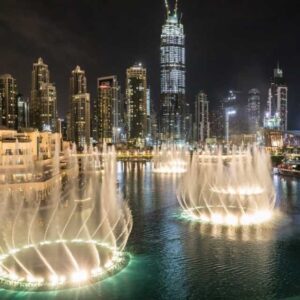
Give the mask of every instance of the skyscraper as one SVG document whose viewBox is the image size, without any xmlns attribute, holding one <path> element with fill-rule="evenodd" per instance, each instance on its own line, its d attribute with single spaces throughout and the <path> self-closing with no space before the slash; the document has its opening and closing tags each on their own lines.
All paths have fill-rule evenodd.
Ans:
<svg viewBox="0 0 300 300">
<path fill-rule="evenodd" d="M 18 129 L 25 128 L 29 127 L 29 105 L 28 98 L 25 98 L 22 94 L 18 93 L 17 96 L 17 117 L 18 115 L 17 121 L 18 125 Z"/>
<path fill-rule="evenodd" d="M 37 63 L 33 63 L 32 79 L 32 83 L 30 103 L 30 126 L 36 128 L 40 130 L 48 130 L 55 131 L 57 122 L 57 106 L 56 89 L 54 84 L 50 82 L 50 73 L 48 67 L 48 65 L 44 64 L 43 59 L 39 58 Z"/>
<path fill-rule="evenodd" d="M 146 136 L 147 132 L 147 82 L 146 69 L 139 63 L 127 69 L 126 76 L 126 91 L 127 113 L 127 129 L 128 141 L 133 144 L 137 146 L 144 146 Z"/>
<path fill-rule="evenodd" d="M 102 77 L 97 79 L 97 85 L 98 95 L 96 108 L 98 117 L 97 116 L 98 124 L 98 134 L 100 142 L 117 142 L 119 138 L 120 126 L 120 114 L 119 110 L 120 94 L 120 88 L 116 76 L 108 76 L 106 77 Z"/>
<path fill-rule="evenodd" d="M 202 91 L 200 91 L 196 97 L 195 104 L 195 141 L 198 142 L 204 143 L 206 139 L 210 137 L 210 133 L 209 112 L 209 103 L 207 99 L 207 95 Z"/>
<path fill-rule="evenodd" d="M 57 103 L 56 88 L 54 84 L 50 83 L 42 83 L 40 89 L 40 94 L 41 98 L 40 99 L 41 101 L 39 106 L 40 108 L 40 121 L 39 119 L 41 129 L 44 130 L 52 131 L 52 132 L 56 131 L 57 119 Z"/>
<path fill-rule="evenodd" d="M 98 113 L 98 108 L 97 110 L 98 104 L 98 96 L 94 97 L 93 101 L 91 101 L 91 111 L 93 111 L 93 113 L 91 119 L 91 135 L 94 143 L 99 141 L 99 130 Z"/>
<path fill-rule="evenodd" d="M 226 114 L 230 111 L 234 111 L 235 113 L 231 115 L 230 116 L 229 128 L 230 134 L 238 135 L 244 132 L 247 125 L 247 120 L 245 120 L 245 110 L 246 105 L 244 103 L 243 99 L 243 95 L 241 91 L 230 90 L 227 95 L 227 96 L 223 98 L 221 106 L 222 105 L 224 122 L 226 123 Z M 224 132 L 223 130 L 224 137 L 226 134 L 226 127 L 224 127 Z"/>
<path fill-rule="evenodd" d="M 284 131 L 288 130 L 287 129 L 288 107 L 287 105 L 288 101 L 288 88 L 285 81 L 283 77 L 283 71 L 279 67 L 279 63 L 274 70 L 273 77 L 271 83 L 268 93 L 267 111 L 265 117 L 264 122 L 264 126 L 268 128 L 277 129 Z"/>
<path fill-rule="evenodd" d="M 209 110 L 210 130 L 210 137 L 215 138 L 218 140 L 222 141 L 224 139 L 225 127 L 225 121 L 224 102 L 222 101 L 218 101 L 214 108 Z"/>
<path fill-rule="evenodd" d="M 75 66 L 77 67 L 72 71 L 70 79 L 70 120 L 71 122 L 70 127 L 71 141 L 76 143 L 79 148 L 83 148 L 85 145 L 89 145 L 90 143 L 91 130 L 90 125 L 90 95 L 87 91 L 87 82 L 84 69 L 83 71 L 79 66 Z"/>
<path fill-rule="evenodd" d="M 248 128 L 250 133 L 256 133 L 258 130 L 260 126 L 261 122 L 261 111 L 260 96 L 260 92 L 258 89 L 254 88 L 250 90 L 249 89 L 248 96 Z"/>
<path fill-rule="evenodd" d="M 151 115 L 151 103 L 152 105 L 151 96 L 151 91 L 149 87 L 147 89 L 147 102 L 146 106 L 147 124 L 147 131 L 146 135 L 147 137 L 147 141 L 148 141 L 152 140 L 152 136 Z"/>
<path fill-rule="evenodd" d="M 165 141 L 172 141 L 174 142 L 185 141 L 185 104 L 185 38 L 183 26 L 178 15 L 178 4 L 176 0 L 174 11 L 172 13 L 167 0 L 165 0 L 166 5 L 167 15 L 166 21 L 162 28 L 160 54 L 160 82 L 161 86 L 160 113 L 160 127 L 161 139 Z"/>
<path fill-rule="evenodd" d="M 185 122 L 184 120 L 185 140 L 187 142 L 192 142 L 193 136 L 193 115 L 191 112 L 190 105 L 187 101 L 185 104 Z"/>
<path fill-rule="evenodd" d="M 0 75 L 0 125 L 6 126 L 8 128 L 13 129 L 17 129 L 17 88 L 16 79 L 15 79 L 9 74 Z"/>
</svg>

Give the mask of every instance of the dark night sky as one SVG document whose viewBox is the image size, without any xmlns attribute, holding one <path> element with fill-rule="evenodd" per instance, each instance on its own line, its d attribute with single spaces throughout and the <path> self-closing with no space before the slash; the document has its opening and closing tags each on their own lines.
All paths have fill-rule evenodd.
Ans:
<svg viewBox="0 0 300 300">
<path fill-rule="evenodd" d="M 160 33 L 165 14 L 163 0 L 84 0 L 80 1 L 0 0 L 0 73 L 10 73 L 18 80 L 19 90 L 29 97 L 32 64 L 40 55 L 49 66 L 52 80 L 57 84 L 59 115 L 64 116 L 68 106 L 69 73 L 78 64 L 87 72 L 88 88 L 94 98 L 96 94 L 96 77 L 117 74 L 124 88 L 125 69 L 136 61 L 142 61 L 148 69 L 148 82 L 151 86 L 156 104 L 159 97 L 159 55 Z M 262 92 L 262 100 L 266 102 L 268 82 L 278 59 L 289 87 L 289 128 L 300 129 L 300 100 L 298 96 L 300 92 L 300 11 L 297 6 L 300 1 L 254 0 L 180 0 L 180 9 L 183 14 L 182 20 L 185 27 L 187 62 L 187 99 L 192 102 L 197 91 L 201 89 L 207 91 L 212 108 L 218 99 L 230 88 L 245 91 L 257 86 Z"/>
</svg>

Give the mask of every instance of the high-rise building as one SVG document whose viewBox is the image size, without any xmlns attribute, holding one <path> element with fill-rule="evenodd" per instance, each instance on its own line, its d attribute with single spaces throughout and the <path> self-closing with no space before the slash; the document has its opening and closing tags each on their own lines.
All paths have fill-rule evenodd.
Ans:
<svg viewBox="0 0 300 300">
<path fill-rule="evenodd" d="M 69 141 L 72 141 L 72 137 L 71 122 L 71 112 L 69 112 L 71 111 L 67 112 L 66 117 L 66 135 L 67 139 L 65 140 Z"/>
<path fill-rule="evenodd" d="M 39 120 L 40 124 L 40 128 L 44 131 L 44 130 L 54 132 L 56 131 L 57 119 L 57 103 L 56 88 L 54 84 L 50 83 L 42 83 L 40 89 L 40 99 L 41 101 L 39 105 L 40 109 L 40 116 Z"/>
<path fill-rule="evenodd" d="M 151 104 L 151 108 L 150 106 L 151 111 L 150 115 L 151 121 L 150 120 L 151 126 L 151 132 L 152 144 L 155 145 L 157 143 L 159 135 L 158 130 L 157 113 L 155 110 L 154 105 L 152 100 Z"/>
<path fill-rule="evenodd" d="M 271 83 L 268 93 L 267 111 L 264 120 L 264 127 L 274 129 L 278 129 L 283 131 L 287 131 L 288 113 L 288 88 L 284 79 L 282 68 L 281 70 L 278 64 L 274 71 L 273 77 Z"/>
<path fill-rule="evenodd" d="M 70 80 L 70 95 L 84 94 L 87 93 L 87 81 L 86 77 L 85 72 L 84 70 L 81 70 L 80 66 L 77 65 L 75 69 L 72 72 L 72 74 Z"/>
<path fill-rule="evenodd" d="M 28 98 L 25 98 L 22 94 L 18 93 L 17 96 L 17 117 L 18 115 L 17 122 L 18 126 L 17 127 L 18 129 L 27 128 L 29 127 L 29 103 Z"/>
<path fill-rule="evenodd" d="M 177 1 L 176 2 L 174 10 L 172 12 L 166 0 L 167 19 L 162 28 L 160 52 L 160 83 L 161 87 L 160 110 L 160 127 L 161 139 L 165 141 L 179 142 L 186 140 L 185 119 L 186 100 L 185 97 L 185 74 L 186 70 L 185 65 L 185 39 L 184 30 L 178 14 Z"/>
<path fill-rule="evenodd" d="M 17 129 L 17 88 L 16 79 L 15 79 L 9 74 L 0 75 L 0 124 L 8 128 L 15 129 Z"/>
<path fill-rule="evenodd" d="M 44 63 L 42 58 L 39 58 L 37 63 L 33 63 L 32 79 L 32 83 L 30 105 L 30 126 L 36 128 L 43 131 L 43 130 L 55 132 L 57 123 L 57 101 L 56 88 L 54 84 L 50 82 L 50 73 L 47 65 Z"/>
<path fill-rule="evenodd" d="M 222 106 L 223 110 L 223 117 L 225 121 L 226 119 L 226 114 L 230 111 L 234 111 L 235 113 L 230 115 L 229 130 L 230 134 L 238 135 L 245 132 L 247 127 L 247 119 L 245 119 L 246 110 L 245 108 L 246 106 L 244 102 L 243 93 L 240 91 L 230 90 L 227 95 L 227 96 L 223 98 L 221 106 Z M 224 137 L 226 134 L 226 129 L 224 126 Z"/>
<path fill-rule="evenodd" d="M 94 143 L 96 143 L 99 141 L 99 137 L 98 132 L 99 132 L 98 127 L 99 127 L 98 118 L 98 108 L 97 110 L 98 104 L 98 99 L 96 96 L 91 103 L 91 109 L 92 113 L 91 122 L 91 135 Z"/>
<path fill-rule="evenodd" d="M 77 67 L 72 71 L 70 79 L 70 123 L 70 127 L 71 141 L 76 143 L 77 147 L 82 148 L 86 145 L 90 144 L 91 129 L 90 110 L 90 95 L 87 91 L 87 82 L 85 74 L 85 71 L 81 70 L 79 66 L 75 66 Z"/>
<path fill-rule="evenodd" d="M 192 142 L 193 138 L 193 115 L 191 112 L 190 105 L 187 101 L 185 104 L 185 121 L 184 125 L 185 135 L 185 141 L 188 142 Z"/>
<path fill-rule="evenodd" d="M 98 78 L 97 85 L 98 95 L 96 109 L 97 109 L 98 131 L 98 137 L 101 143 L 105 142 L 114 143 L 119 142 L 119 137 L 121 129 L 121 119 L 119 110 L 120 104 L 120 88 L 116 76 L 109 76 Z"/>
<path fill-rule="evenodd" d="M 66 119 L 60 119 L 61 127 L 61 134 L 63 141 L 67 141 L 69 140 L 68 137 L 68 124 Z"/>
<path fill-rule="evenodd" d="M 210 130 L 210 137 L 215 138 L 220 141 L 224 140 L 225 126 L 225 122 L 224 105 L 223 101 L 218 101 L 214 108 L 209 110 Z"/>
<path fill-rule="evenodd" d="M 261 111 L 260 96 L 260 92 L 258 89 L 254 88 L 249 90 L 248 95 L 248 127 L 249 133 L 255 133 L 258 131 L 261 124 Z"/>
<path fill-rule="evenodd" d="M 204 143 L 206 139 L 210 137 L 210 133 L 209 112 L 209 103 L 207 97 L 207 95 L 202 91 L 200 91 L 196 97 L 195 104 L 195 141 L 198 142 Z"/>
<path fill-rule="evenodd" d="M 126 91 L 127 113 L 127 133 L 128 141 L 133 144 L 140 147 L 144 146 L 147 133 L 147 83 L 146 68 L 143 68 L 142 64 L 140 63 L 127 69 L 126 78 Z"/>
<path fill-rule="evenodd" d="M 90 145 L 90 93 L 80 94 L 73 95 L 72 99 L 71 122 L 71 129 L 72 141 L 76 143 L 79 148 L 83 148 L 86 145 Z"/>
<path fill-rule="evenodd" d="M 119 120 L 118 121 L 118 128 L 119 134 L 118 132 L 120 142 L 126 142 L 126 120 L 127 116 L 126 99 L 126 94 L 125 96 L 122 92 L 121 94 L 121 88 L 120 86 L 119 96 L 118 115 Z"/>
<path fill-rule="evenodd" d="M 151 121 L 151 91 L 149 87 L 147 89 L 147 102 L 146 106 L 147 124 L 147 131 L 146 135 L 147 141 L 153 142 L 152 141 L 152 133 L 151 128 L 152 130 Z"/>
</svg>

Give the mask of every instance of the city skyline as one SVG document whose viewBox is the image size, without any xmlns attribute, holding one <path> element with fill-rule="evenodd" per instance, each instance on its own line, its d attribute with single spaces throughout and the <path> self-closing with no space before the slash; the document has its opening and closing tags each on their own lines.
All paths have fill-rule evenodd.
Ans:
<svg viewBox="0 0 300 300">
<path fill-rule="evenodd" d="M 159 59 L 160 31 L 165 19 L 165 10 L 163 1 L 158 1 L 144 8 L 139 7 L 139 13 L 136 20 L 125 22 L 124 28 L 110 25 L 108 15 L 119 17 L 120 11 L 124 11 L 126 15 L 136 15 L 135 0 L 127 5 L 113 1 L 101 1 L 97 4 L 93 3 L 78 3 L 72 7 L 64 21 L 58 2 L 48 3 L 47 12 L 40 17 L 39 13 L 44 6 L 40 6 L 34 1 L 19 4 L 19 10 L 14 5 L 14 1 L 4 2 L 3 9 L 0 13 L 0 21 L 3 25 L 0 34 L 2 40 L 8 40 L 4 47 L 0 48 L 0 55 L 5 58 L 0 64 L 0 74 L 8 73 L 17 79 L 19 89 L 26 97 L 30 96 L 30 71 L 32 62 L 42 56 L 51 69 L 51 81 L 56 84 L 59 117 L 65 117 L 68 107 L 68 74 L 78 63 L 86 70 L 92 101 L 97 97 L 96 82 L 98 77 L 115 74 L 119 77 L 123 91 L 125 84 L 125 70 L 136 61 L 141 61 L 148 70 L 148 75 L 156 110 L 159 104 Z M 195 2 L 189 4 L 179 1 L 179 9 L 183 12 L 182 21 L 185 27 L 186 38 L 187 78 L 187 100 L 191 105 L 198 90 L 204 90 L 209 96 L 212 108 L 216 107 L 217 102 L 229 89 L 242 90 L 246 93 L 250 88 L 258 88 L 261 92 L 262 110 L 266 103 L 268 86 L 278 59 L 284 72 L 289 88 L 289 128 L 296 129 L 300 127 L 300 122 L 297 118 L 300 108 L 297 98 L 299 92 L 297 67 L 300 63 L 297 53 L 297 44 L 295 37 L 298 22 L 292 5 L 282 9 L 276 0 L 272 2 L 272 13 L 268 9 L 268 3 L 250 2 L 246 5 L 230 3 L 221 3 L 218 9 L 204 0 L 201 4 Z M 86 21 L 82 30 L 75 34 L 78 25 L 71 20 L 72 15 Z M 85 34 L 81 39 L 77 40 L 78 34 L 87 29 L 92 29 L 94 33 Z M 44 36 L 41 29 L 52 30 L 52 36 Z M 8 35 L 13 32 L 18 39 L 8 39 Z M 99 33 L 103 36 L 100 43 L 96 38 Z M 136 26 L 143 19 L 146 26 Z M 29 17 L 19 14 L 23 10 Z M 127 39 L 121 36 L 127 31 Z M 133 29 L 135 34 L 128 35 Z M 15 18 L 17 23 L 10 22 Z M 134 42 L 135 47 L 129 47 Z M 233 40 L 237 46 L 233 47 Z M 17 64 L 15 59 L 19 55 Z"/>
</svg>

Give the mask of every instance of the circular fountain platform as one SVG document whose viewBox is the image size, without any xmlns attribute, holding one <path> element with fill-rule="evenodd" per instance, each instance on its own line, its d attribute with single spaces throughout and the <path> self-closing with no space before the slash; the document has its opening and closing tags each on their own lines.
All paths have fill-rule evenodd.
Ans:
<svg viewBox="0 0 300 300">
<path fill-rule="evenodd" d="M 100 281 L 117 273 L 127 265 L 130 259 L 128 254 L 117 250 L 104 243 L 93 240 L 85 240 L 75 239 L 71 240 L 44 241 L 37 244 L 32 244 L 26 245 L 20 248 L 11 249 L 8 253 L 0 256 L 0 287 L 7 289 L 36 291 L 43 290 L 48 290 L 63 289 L 83 286 Z"/>
</svg>

